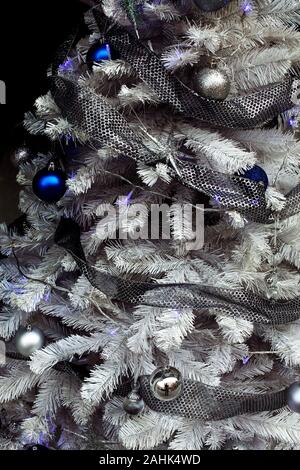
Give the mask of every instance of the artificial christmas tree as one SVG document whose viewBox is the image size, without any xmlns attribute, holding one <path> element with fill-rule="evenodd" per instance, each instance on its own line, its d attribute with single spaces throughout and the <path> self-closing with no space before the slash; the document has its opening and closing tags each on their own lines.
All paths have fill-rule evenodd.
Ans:
<svg viewBox="0 0 300 470">
<path fill-rule="evenodd" d="M 94 5 L 85 16 L 91 34 L 77 42 L 74 34 L 61 48 L 49 72 L 50 92 L 36 101 L 36 114 L 28 113 L 23 124 L 31 134 L 47 136 L 53 144 L 53 152 L 26 156 L 19 161 L 18 182 L 24 186 L 19 207 L 27 215 L 23 233 L 1 226 L 0 246 L 2 251 L 0 292 L 2 301 L 0 335 L 6 343 L 6 362 L 1 369 L 0 400 L 6 413 L 0 443 L 3 449 L 39 446 L 57 449 L 92 449 L 107 448 L 150 449 L 164 446 L 173 449 L 298 449 L 300 444 L 299 389 L 300 340 L 299 245 L 300 180 L 297 136 L 300 44 L 300 1 L 276 0 L 210 2 L 186 0 L 136 1 L 105 0 Z M 44 340 L 31 345 L 24 336 L 29 325 Z M 60 181 L 49 166 L 55 160 L 59 162 Z M 59 185 L 59 197 L 47 193 Z M 21 353 L 30 349 L 30 360 Z"/>
</svg>

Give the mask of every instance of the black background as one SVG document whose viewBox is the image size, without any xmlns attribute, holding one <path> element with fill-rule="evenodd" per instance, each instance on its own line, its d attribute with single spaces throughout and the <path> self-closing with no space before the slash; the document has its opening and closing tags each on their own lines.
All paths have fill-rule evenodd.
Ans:
<svg viewBox="0 0 300 470">
<path fill-rule="evenodd" d="M 78 0 L 24 0 L 18 1 L 1 2 L 0 19 L 0 79 L 6 82 L 7 104 L 0 106 L 0 159 L 4 155 L 4 150 L 16 142 L 20 133 L 21 123 L 24 113 L 32 108 L 34 99 L 47 91 L 47 69 L 57 48 L 74 26 L 79 24 L 86 6 Z"/>
<path fill-rule="evenodd" d="M 133 456 L 133 462 L 131 466 L 127 467 L 116 463 L 104 466 L 105 468 L 136 470 L 143 468 L 147 469 L 152 468 L 170 468 L 174 469 L 187 468 L 197 468 L 203 470 L 207 470 L 213 466 L 219 470 L 222 470 L 230 466 L 231 469 L 253 469 L 258 464 L 259 468 L 266 469 L 285 466 L 293 465 L 298 461 L 299 451 L 197 451 L 108 451 L 63 451 L 59 452 L 51 451 L 40 452 L 14 451 L 0 451 L 1 465 L 18 466 L 20 464 L 27 469 L 53 468 L 55 466 L 77 469 L 87 468 L 90 470 L 104 468 L 99 462 L 100 457 L 108 458 L 126 457 Z M 200 456 L 200 463 L 194 465 L 182 463 L 181 459 L 191 455 Z M 168 455 L 172 458 L 174 463 L 168 461 Z M 178 457 L 178 461 L 174 460 Z"/>
</svg>

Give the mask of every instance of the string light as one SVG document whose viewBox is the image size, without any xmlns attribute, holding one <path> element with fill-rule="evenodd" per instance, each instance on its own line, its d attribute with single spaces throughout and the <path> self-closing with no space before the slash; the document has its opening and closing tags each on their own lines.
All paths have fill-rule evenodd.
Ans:
<svg viewBox="0 0 300 470">
<path fill-rule="evenodd" d="M 128 206 L 130 205 L 132 200 L 132 196 L 134 192 L 134 190 L 131 190 L 127 195 L 127 196 L 120 197 L 116 202 L 116 205 L 121 206 Z"/>
<path fill-rule="evenodd" d="M 64 72 L 69 71 L 73 71 L 73 60 L 69 58 L 68 57 L 63 63 L 59 65 L 59 71 Z"/>
<path fill-rule="evenodd" d="M 297 121 L 295 117 L 293 116 L 289 118 L 288 121 L 288 125 L 291 127 L 296 127 L 297 125 Z"/>
<path fill-rule="evenodd" d="M 244 3 L 243 1 L 242 7 L 243 13 L 246 15 L 251 13 L 253 9 L 253 8 L 250 2 L 245 1 Z"/>
</svg>

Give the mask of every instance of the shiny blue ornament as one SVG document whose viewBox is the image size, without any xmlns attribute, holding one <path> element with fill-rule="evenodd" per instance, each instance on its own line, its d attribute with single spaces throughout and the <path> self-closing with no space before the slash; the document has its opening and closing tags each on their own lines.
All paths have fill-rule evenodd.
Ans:
<svg viewBox="0 0 300 470">
<path fill-rule="evenodd" d="M 40 199 L 45 202 L 52 203 L 59 201 L 65 193 L 67 188 L 66 185 L 67 175 L 60 169 L 56 169 L 53 163 L 50 163 L 47 167 L 37 172 L 33 179 L 32 186 L 34 194 Z"/>
<path fill-rule="evenodd" d="M 118 58 L 118 54 L 115 50 L 115 49 L 111 47 L 109 43 L 98 42 L 94 44 L 93 44 L 87 53 L 86 60 L 87 65 L 91 70 L 94 63 L 98 63 L 104 60 L 114 60 Z"/>
<path fill-rule="evenodd" d="M 264 186 L 265 190 L 267 189 L 269 183 L 267 174 L 265 172 L 262 168 L 257 165 L 254 165 L 251 169 L 247 170 L 241 175 L 240 176 L 247 179 L 260 183 Z"/>
</svg>

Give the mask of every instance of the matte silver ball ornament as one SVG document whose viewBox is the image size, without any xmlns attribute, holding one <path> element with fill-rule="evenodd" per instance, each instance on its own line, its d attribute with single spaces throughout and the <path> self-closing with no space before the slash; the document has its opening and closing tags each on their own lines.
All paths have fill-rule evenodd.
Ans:
<svg viewBox="0 0 300 470">
<path fill-rule="evenodd" d="M 179 397 L 182 391 L 183 386 L 181 373 L 177 369 L 173 367 L 157 368 L 152 374 L 150 378 L 150 387 L 151 391 L 156 398 L 162 401 L 171 401 Z"/>
<path fill-rule="evenodd" d="M 132 390 L 127 396 L 124 400 L 123 405 L 123 407 L 126 412 L 127 413 L 131 415 L 137 415 L 143 411 L 145 405 L 144 401 L 140 396 L 136 390 Z"/>
<path fill-rule="evenodd" d="M 26 357 L 30 357 L 34 352 L 42 348 L 45 342 L 45 338 L 43 333 L 38 327 L 33 327 L 29 325 L 25 328 L 21 328 L 18 332 L 15 339 L 16 347 L 17 351 L 21 354 Z"/>
<path fill-rule="evenodd" d="M 194 0 L 194 2 L 198 8 L 202 10 L 207 12 L 211 12 L 215 11 L 224 7 L 228 4 L 230 0 Z"/>
<path fill-rule="evenodd" d="M 287 389 L 287 404 L 290 409 L 291 410 L 297 413 L 300 413 L 300 382 L 297 382 L 293 384 Z"/>
<path fill-rule="evenodd" d="M 196 91 L 202 96 L 209 99 L 220 100 L 224 100 L 228 97 L 230 90 L 230 80 L 225 72 L 217 69 L 204 68 L 198 72 L 195 77 L 195 83 Z"/>
</svg>

